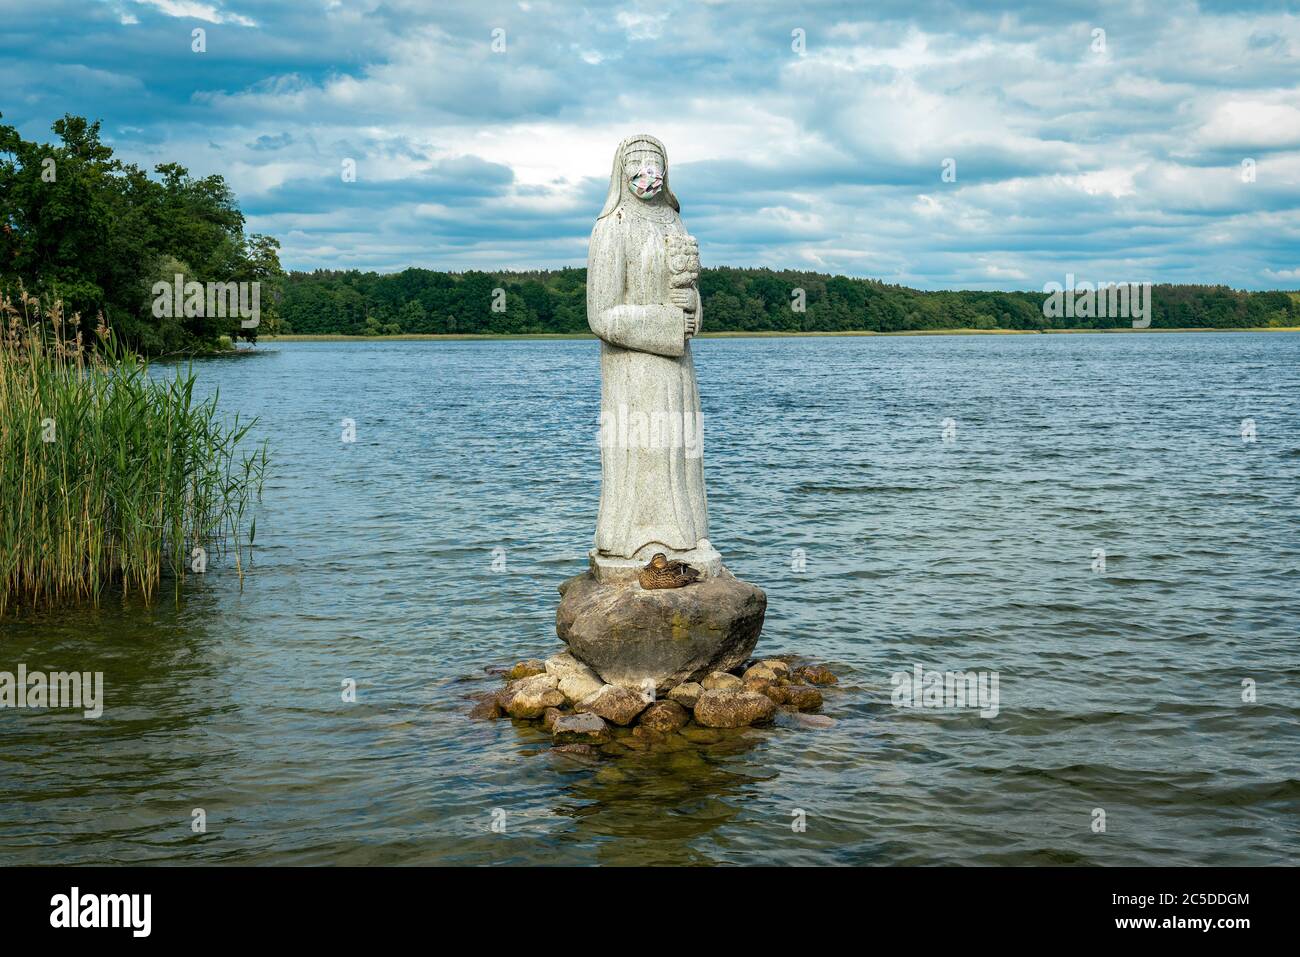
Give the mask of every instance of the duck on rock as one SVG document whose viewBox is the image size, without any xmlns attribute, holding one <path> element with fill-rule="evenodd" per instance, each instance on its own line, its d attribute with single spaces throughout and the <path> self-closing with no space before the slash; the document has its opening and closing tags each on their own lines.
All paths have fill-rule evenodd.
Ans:
<svg viewBox="0 0 1300 957">
<path fill-rule="evenodd" d="M 678 588 L 699 581 L 700 573 L 697 569 L 684 562 L 676 560 L 669 561 L 664 553 L 656 553 L 645 567 L 639 571 L 638 580 L 643 589 L 655 589 Z"/>
</svg>

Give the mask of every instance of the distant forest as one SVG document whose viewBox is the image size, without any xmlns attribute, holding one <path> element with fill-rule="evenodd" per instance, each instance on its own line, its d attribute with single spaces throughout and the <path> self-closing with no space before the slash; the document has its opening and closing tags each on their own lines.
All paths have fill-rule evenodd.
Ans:
<svg viewBox="0 0 1300 957">
<path fill-rule="evenodd" d="M 585 269 L 491 273 L 476 271 L 451 273 L 412 268 L 392 274 L 351 271 L 290 272 L 284 284 L 278 326 L 265 331 L 301 334 L 519 334 L 586 332 Z M 1130 318 L 1044 318 L 1042 292 L 922 291 L 878 281 L 787 270 L 718 268 L 702 270 L 699 286 L 704 300 L 705 331 L 865 331 L 886 332 L 949 329 L 1015 329 L 1132 327 Z M 1300 326 L 1300 293 L 1246 292 L 1210 285 L 1155 285 L 1152 291 L 1152 328 L 1223 328 Z M 799 289 L 803 290 L 803 311 L 792 308 Z"/>
</svg>

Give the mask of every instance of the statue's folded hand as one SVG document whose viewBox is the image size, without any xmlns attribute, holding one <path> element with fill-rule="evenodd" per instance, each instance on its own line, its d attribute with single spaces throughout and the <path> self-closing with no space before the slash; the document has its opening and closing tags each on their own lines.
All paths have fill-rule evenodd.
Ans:
<svg viewBox="0 0 1300 957">
<path fill-rule="evenodd" d="M 699 309 L 698 294 L 693 287 L 673 288 L 670 293 L 670 303 L 683 310 L 684 318 L 684 336 L 689 337 L 694 336 L 699 330 Z"/>
<path fill-rule="evenodd" d="M 697 311 L 697 293 L 693 288 L 687 287 L 682 288 L 675 288 L 670 291 L 670 303 L 688 313 L 692 313 Z"/>
</svg>

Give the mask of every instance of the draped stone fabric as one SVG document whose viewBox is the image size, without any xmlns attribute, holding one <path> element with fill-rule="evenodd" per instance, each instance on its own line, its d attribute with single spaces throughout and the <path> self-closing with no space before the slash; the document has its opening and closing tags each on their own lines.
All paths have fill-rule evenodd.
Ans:
<svg viewBox="0 0 1300 957">
<path fill-rule="evenodd" d="M 707 537 L 707 509 L 700 443 L 700 402 L 683 310 L 671 302 L 671 270 L 668 263 L 669 237 L 686 235 L 668 179 L 667 158 L 661 143 L 647 135 L 626 139 L 616 151 L 608 198 L 589 241 L 587 321 L 602 343 L 602 487 L 596 534 L 596 555 L 643 559 L 660 550 L 671 556 L 693 550 Z M 630 189 L 625 164 L 631 154 L 656 148 L 663 159 L 663 189 L 654 197 L 642 200 Z"/>
</svg>

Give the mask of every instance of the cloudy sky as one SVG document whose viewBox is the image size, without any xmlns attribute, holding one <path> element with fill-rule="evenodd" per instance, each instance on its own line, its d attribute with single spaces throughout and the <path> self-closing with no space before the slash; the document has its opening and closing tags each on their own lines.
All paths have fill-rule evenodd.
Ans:
<svg viewBox="0 0 1300 957">
<path fill-rule="evenodd" d="M 220 173 L 234 186 L 252 229 L 279 237 L 286 268 L 523 268 L 585 264 L 587 237 L 606 190 L 613 149 L 626 134 L 651 131 L 668 146 L 672 184 L 707 265 L 790 267 L 878 278 L 923 288 L 1040 288 L 1051 280 L 1220 282 L 1243 288 L 1300 288 L 1300 2 L 1051 2 L 1011 13 L 977 0 L 840 3 L 690 2 L 600 3 L 378 0 L 0 0 L 0 112 L 28 138 L 49 139 L 49 123 L 66 112 L 98 118 L 117 153 L 146 167 L 175 159 L 199 174 Z M 193 30 L 205 30 L 206 52 L 194 52 Z M 341 176 L 347 159 L 356 163 L 355 183 Z"/>
</svg>

